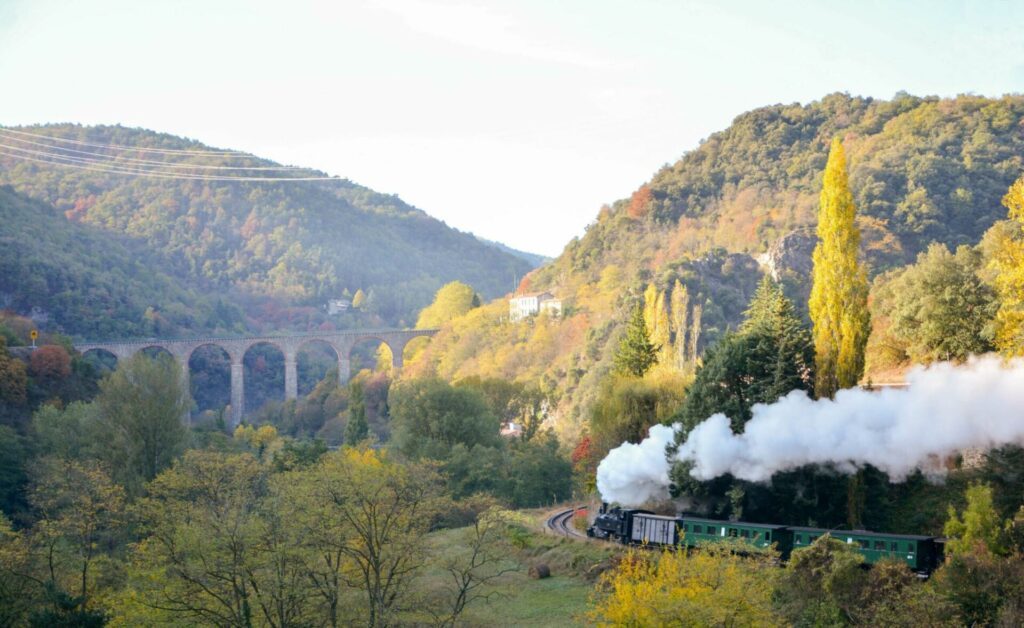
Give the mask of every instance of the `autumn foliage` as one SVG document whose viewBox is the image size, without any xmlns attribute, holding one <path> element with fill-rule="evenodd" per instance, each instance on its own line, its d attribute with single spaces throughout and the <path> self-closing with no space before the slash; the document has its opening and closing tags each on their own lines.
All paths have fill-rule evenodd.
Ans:
<svg viewBox="0 0 1024 628">
<path fill-rule="evenodd" d="M 29 372 L 34 378 L 53 379 L 62 379 L 68 377 L 71 372 L 71 358 L 67 351 L 59 345 L 46 345 L 33 350 L 29 362 Z"/>
<path fill-rule="evenodd" d="M 523 276 L 519 283 L 517 287 L 517 293 L 521 294 L 526 293 L 531 291 L 532 277 L 532 273 L 528 273 Z"/>
<path fill-rule="evenodd" d="M 649 212 L 651 201 L 653 197 L 649 186 L 645 184 L 632 194 L 627 210 L 627 214 L 634 219 L 643 217 Z"/>
<path fill-rule="evenodd" d="M 657 556 L 643 550 L 633 550 L 625 556 L 618 568 L 605 575 L 588 619 L 598 626 L 658 626 L 675 625 L 698 626 L 780 626 L 780 619 L 772 607 L 773 583 L 777 577 L 776 556 L 771 552 L 745 552 L 743 556 L 726 542 L 702 547 L 696 551 L 665 549 Z"/>
<path fill-rule="evenodd" d="M 577 465 L 588 460 L 591 456 L 591 452 L 593 447 L 592 440 L 589 435 L 581 440 L 573 450 L 571 456 L 571 460 L 574 465 Z"/>
</svg>

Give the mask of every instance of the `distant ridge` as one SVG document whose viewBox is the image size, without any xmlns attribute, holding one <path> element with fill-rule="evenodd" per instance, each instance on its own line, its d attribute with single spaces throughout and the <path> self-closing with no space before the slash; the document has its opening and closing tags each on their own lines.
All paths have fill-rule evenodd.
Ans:
<svg viewBox="0 0 1024 628">
<path fill-rule="evenodd" d="M 531 264 L 531 268 L 538 268 L 553 260 L 553 258 L 539 254 L 522 251 L 508 246 L 500 242 L 476 236 L 477 239 L 482 242 L 526 261 Z"/>
<path fill-rule="evenodd" d="M 527 260 L 448 226 L 393 195 L 382 194 L 343 178 L 320 181 L 207 180 L 205 173 L 233 176 L 251 169 L 280 170 L 314 178 L 326 176 L 314 170 L 285 167 L 269 160 L 223 149 L 210 149 L 199 142 L 148 130 L 122 126 L 49 125 L 1 128 L 0 185 L 8 185 L 19 195 L 49 206 L 69 221 L 131 238 L 145 261 L 147 250 L 162 261 L 160 270 L 176 280 L 216 295 L 232 294 L 263 303 L 246 305 L 247 325 L 264 323 L 299 331 L 320 325 L 359 325 L 410 326 L 440 286 L 454 280 L 464 281 L 488 299 L 506 293 L 513 277 L 521 276 L 535 267 Z M 362 290 L 366 301 L 358 312 L 325 320 L 318 313 L 326 301 Z M 17 225 L 3 224 L 0 236 L 17 237 Z M 135 171 L 152 169 L 167 178 L 140 177 Z M 168 176 L 180 172 L 190 173 L 191 178 Z M 254 170 L 262 179 L 268 170 Z"/>
</svg>

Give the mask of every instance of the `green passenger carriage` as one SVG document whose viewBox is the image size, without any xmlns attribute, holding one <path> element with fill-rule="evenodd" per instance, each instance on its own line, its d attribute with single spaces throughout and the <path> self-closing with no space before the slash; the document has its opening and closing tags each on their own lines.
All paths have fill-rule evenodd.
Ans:
<svg viewBox="0 0 1024 628">
<path fill-rule="evenodd" d="M 912 570 L 921 574 L 931 573 L 943 560 L 943 540 L 935 537 L 854 530 L 831 530 L 820 528 L 719 520 L 686 515 L 676 517 L 659 515 L 643 510 L 611 508 L 603 504 L 599 515 L 588 531 L 588 536 L 618 540 L 623 543 L 670 546 L 679 545 L 690 547 L 732 539 L 759 548 L 775 547 L 784 561 L 794 552 L 807 547 L 822 536 L 827 535 L 854 548 L 864 559 L 866 565 L 872 565 L 887 559 L 903 562 Z"/>
<path fill-rule="evenodd" d="M 941 559 L 941 549 L 935 537 L 916 535 L 907 535 L 857 530 L 828 530 L 817 528 L 791 526 L 792 542 L 792 550 L 798 550 L 808 546 L 819 537 L 826 534 L 839 541 L 852 546 L 863 556 L 867 564 L 874 564 L 884 559 L 897 560 L 906 564 L 914 571 L 929 571 L 937 567 Z"/>
<path fill-rule="evenodd" d="M 788 545 L 789 534 L 786 527 L 781 525 L 726 521 L 684 516 L 678 519 L 681 530 L 681 534 L 685 544 L 691 547 L 702 541 L 718 541 L 729 538 L 736 538 L 749 543 L 757 547 L 771 547 L 774 543 L 780 551 Z"/>
</svg>

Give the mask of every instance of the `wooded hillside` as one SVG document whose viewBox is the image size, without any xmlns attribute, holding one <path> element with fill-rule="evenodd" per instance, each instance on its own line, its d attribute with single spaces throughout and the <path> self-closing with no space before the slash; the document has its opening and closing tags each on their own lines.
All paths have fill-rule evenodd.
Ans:
<svg viewBox="0 0 1024 628">
<path fill-rule="evenodd" d="M 630 307 L 650 286 L 667 297 L 678 281 L 688 294 L 687 324 L 693 328 L 698 306 L 697 353 L 739 323 L 762 272 L 758 262 L 771 262 L 799 307 L 805 314 L 810 248 L 794 244 L 814 223 L 830 141 L 838 136 L 845 145 L 865 257 L 871 276 L 911 263 L 933 240 L 947 245 L 976 244 L 987 229 L 1007 214 L 1000 199 L 1024 168 L 1024 97 L 987 98 L 972 96 L 945 99 L 898 94 L 892 101 L 833 94 L 811 104 L 773 105 L 739 115 L 729 128 L 714 134 L 673 164 L 665 166 L 629 196 L 602 208 L 584 236 L 571 242 L 555 261 L 526 277 L 522 289 L 550 291 L 566 302 L 566 315 L 560 320 L 541 318 L 523 323 L 530 331 L 496 321 L 501 307 L 473 312 L 455 321 L 433 341 L 413 369 L 456 377 L 498 373 L 516 378 L 540 377 L 557 408 L 555 413 L 568 436 L 577 428 L 605 373 Z M 473 355 L 472 365 L 450 358 L 459 355 Z M 550 359 L 556 342 L 560 358 Z"/>
<path fill-rule="evenodd" d="M 144 245 L 140 249 L 158 260 L 163 271 L 201 290 L 271 298 L 277 307 L 296 306 L 319 307 L 328 299 L 363 290 L 367 300 L 364 309 L 374 315 L 377 324 L 410 325 L 440 285 L 455 279 L 471 283 L 481 294 L 492 298 L 510 291 L 514 280 L 531 269 L 530 263 L 450 227 L 391 195 L 381 194 L 344 179 L 281 183 L 163 179 L 78 169 L 0 156 L 0 182 L 22 195 L 52 207 L 71 222 L 127 236 Z M 179 164 L 258 167 L 279 165 L 256 157 L 214 151 L 197 142 L 144 130 L 105 126 L 49 125 L 11 129 L 95 144 L 140 147 L 139 151 L 116 151 L 122 158 L 160 160 Z M 150 153 L 143 149 L 203 151 L 186 153 Z M 110 153 L 107 149 L 71 144 L 74 149 Z M 38 147 L 7 139 L 3 142 L 38 151 Z M 296 171 L 307 176 L 323 176 L 313 171 Z"/>
</svg>

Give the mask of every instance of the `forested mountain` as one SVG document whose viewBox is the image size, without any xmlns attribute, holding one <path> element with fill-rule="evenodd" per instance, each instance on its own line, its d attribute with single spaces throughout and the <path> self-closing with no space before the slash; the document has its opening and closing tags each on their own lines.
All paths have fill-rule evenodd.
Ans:
<svg viewBox="0 0 1024 628">
<path fill-rule="evenodd" d="M 92 226 L 69 221 L 54 206 L 19 195 L 8 186 L 0 186 L 0 287 L 0 308 L 34 315 L 44 328 L 70 330 L 90 338 L 148 335 L 180 329 L 197 329 L 229 333 L 243 330 L 243 317 L 238 307 L 214 296 L 210 296 L 163 270 L 169 261 L 162 252 L 150 250 L 139 240 L 113 234 Z"/>
<path fill-rule="evenodd" d="M 907 264 L 933 240 L 950 245 L 977 243 L 985 231 L 1007 213 L 1000 200 L 1024 167 L 1024 96 L 920 98 L 900 93 L 890 101 L 833 94 L 811 104 L 774 105 L 739 115 L 730 127 L 712 135 L 673 164 L 663 167 L 628 197 L 603 207 L 583 237 L 572 241 L 555 261 L 526 277 L 522 289 L 550 291 L 565 301 L 566 315 L 558 321 L 542 317 L 517 324 L 500 324 L 503 309 L 497 304 L 474 311 L 452 322 L 419 358 L 412 370 L 449 376 L 494 375 L 539 379 L 556 402 L 564 433 L 572 433 L 610 365 L 610 359 L 630 306 L 646 290 L 668 303 L 679 286 L 685 290 L 684 337 L 699 350 L 738 324 L 762 271 L 756 260 L 789 234 L 802 233 L 815 223 L 821 180 L 831 139 L 838 136 L 846 147 L 864 254 L 872 275 Z M 786 259 L 778 270 L 792 295 L 806 295 L 806 265 L 787 268 Z M 678 347 L 683 339 L 664 333 Z M 679 359 L 694 359 L 681 349 Z"/>
<path fill-rule="evenodd" d="M 526 261 L 450 227 L 393 196 L 378 193 L 347 180 L 288 182 L 217 181 L 143 177 L 15 159 L 0 154 L 0 184 L 57 212 L 57 216 L 97 231 L 116 232 L 140 244 L 132 261 L 150 265 L 204 293 L 263 299 L 267 310 L 301 306 L 318 309 L 326 300 L 362 290 L 366 298 L 364 308 L 375 324 L 408 325 L 441 285 L 455 279 L 470 283 L 487 298 L 505 294 L 532 266 Z M 5 136 L 4 143 L 26 149 L 52 153 L 54 144 L 77 152 L 62 151 L 81 160 L 92 158 L 82 152 L 116 155 L 125 168 L 139 167 L 135 160 L 148 160 L 193 166 L 273 167 L 279 164 L 250 156 L 210 149 L 197 142 L 150 131 L 113 126 L 49 125 L 7 129 L 86 143 L 66 144 L 28 136 Z M 23 290 L 16 285 L 9 288 L 14 302 L 26 301 Z M 101 329 L 86 329 L 69 327 L 71 333 L 103 333 Z M 303 316 L 299 327 L 319 322 L 314 317 Z M 117 262 L 110 262 L 111 273 L 125 272 Z M 261 316 L 250 308 L 245 314 L 258 323 Z M 296 171 L 303 176 L 324 176 L 314 171 Z M 4 236 L 17 232 L 5 221 Z M 137 148 L 130 150 L 103 148 L 112 145 Z M 278 325 L 282 316 L 266 324 Z"/>
</svg>

